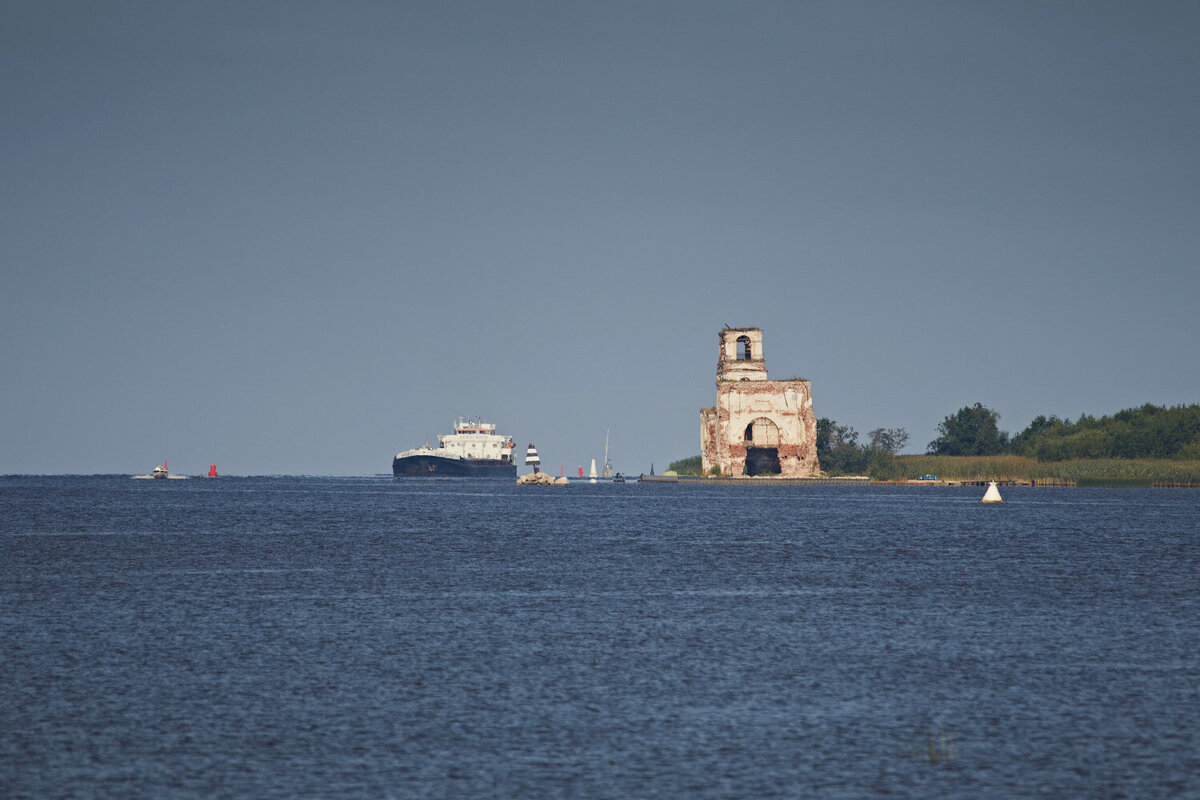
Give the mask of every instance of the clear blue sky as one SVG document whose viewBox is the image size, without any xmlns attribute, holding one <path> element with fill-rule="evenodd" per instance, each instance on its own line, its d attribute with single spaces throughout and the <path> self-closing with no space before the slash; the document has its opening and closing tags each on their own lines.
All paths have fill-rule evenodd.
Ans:
<svg viewBox="0 0 1200 800">
<path fill-rule="evenodd" d="M 392 455 L 447 430 L 457 415 L 489 417 L 523 446 L 536 441 L 548 469 L 600 460 L 608 428 L 614 468 L 633 474 L 699 452 L 699 408 L 713 403 L 717 333 L 722 324 L 763 327 L 770 377 L 811 379 L 817 414 L 857 428 L 905 427 L 921 452 L 945 415 L 977 400 L 1001 413 L 1001 427 L 1016 433 L 1036 414 L 1106 414 L 1131 405 L 1200 403 L 1200 4 L 1181 2 L 346 2 L 17 2 L 6 3 L 0 30 L 0 257 L 0 473 L 144 472 L 164 458 L 178 472 L 351 474 L 388 473 Z"/>
</svg>

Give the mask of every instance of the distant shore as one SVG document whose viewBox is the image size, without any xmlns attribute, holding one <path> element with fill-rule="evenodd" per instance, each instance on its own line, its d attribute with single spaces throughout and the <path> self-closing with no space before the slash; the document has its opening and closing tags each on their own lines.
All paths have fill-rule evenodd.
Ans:
<svg viewBox="0 0 1200 800">
<path fill-rule="evenodd" d="M 800 479 L 678 476 L 682 480 L 816 483 L 866 483 L 888 485 L 932 486 L 983 485 L 993 480 L 1004 486 L 1049 486 L 1072 487 L 1102 486 L 1200 488 L 1200 460 L 1180 459 L 1078 459 L 1059 461 L 1045 461 L 1019 456 L 955 456 L 901 455 L 891 459 L 889 473 L 881 475 Z"/>
<path fill-rule="evenodd" d="M 982 487 L 988 485 L 992 480 L 980 479 L 948 480 L 938 479 L 929 480 L 913 479 L 891 480 L 875 480 L 867 476 L 850 476 L 807 478 L 782 478 L 765 476 L 749 477 L 685 476 L 643 475 L 634 480 L 647 483 L 674 483 L 720 485 L 840 485 L 924 487 Z M 1089 487 L 1118 488 L 1200 488 L 1200 481 L 1184 481 L 1154 480 L 1146 478 L 1090 478 L 1077 481 L 1064 481 L 1056 479 L 1026 480 L 1004 478 L 995 481 L 1001 487 L 1085 488 Z"/>
<path fill-rule="evenodd" d="M 760 484 L 833 485 L 866 485 L 872 482 L 868 476 L 847 476 L 800 478 L 787 478 L 767 476 L 749 477 L 733 477 L 678 475 L 642 475 L 637 478 L 638 482 L 659 483 L 720 484 L 745 484 L 749 485 Z"/>
</svg>

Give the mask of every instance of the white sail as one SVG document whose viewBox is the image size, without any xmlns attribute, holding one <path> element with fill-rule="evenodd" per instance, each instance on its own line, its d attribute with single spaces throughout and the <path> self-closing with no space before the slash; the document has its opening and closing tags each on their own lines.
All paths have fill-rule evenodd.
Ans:
<svg viewBox="0 0 1200 800">
<path fill-rule="evenodd" d="M 609 431 L 606 429 L 606 438 L 604 460 L 601 475 L 603 477 L 608 478 L 612 477 L 613 473 L 610 461 L 608 456 L 609 452 Z"/>
<path fill-rule="evenodd" d="M 589 474 L 588 476 L 591 482 L 596 482 L 597 474 L 596 462 L 594 458 L 591 461 Z"/>
</svg>

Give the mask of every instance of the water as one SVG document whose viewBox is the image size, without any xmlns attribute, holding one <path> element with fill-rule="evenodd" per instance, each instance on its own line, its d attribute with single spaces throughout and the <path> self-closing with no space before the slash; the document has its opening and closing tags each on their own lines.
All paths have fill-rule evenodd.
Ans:
<svg viewBox="0 0 1200 800">
<path fill-rule="evenodd" d="M 294 478 L 140 481 L 122 477 L 0 478 L 0 795 L 11 797 L 372 797 L 419 798 L 1200 797 L 1200 492 L 1192 490 L 1006 488 L 1003 506 L 984 506 L 977 488 L 796 486 L 574 485 L 564 488 L 514 487 L 503 481 Z"/>
</svg>

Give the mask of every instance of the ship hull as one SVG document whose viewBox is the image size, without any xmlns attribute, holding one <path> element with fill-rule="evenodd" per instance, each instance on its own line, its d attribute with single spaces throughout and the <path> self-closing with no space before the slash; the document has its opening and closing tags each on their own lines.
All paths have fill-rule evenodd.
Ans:
<svg viewBox="0 0 1200 800">
<path fill-rule="evenodd" d="M 473 460 L 422 455 L 395 457 L 393 463 L 393 476 L 398 477 L 467 477 L 516 478 L 516 464 L 497 460 Z"/>
</svg>

